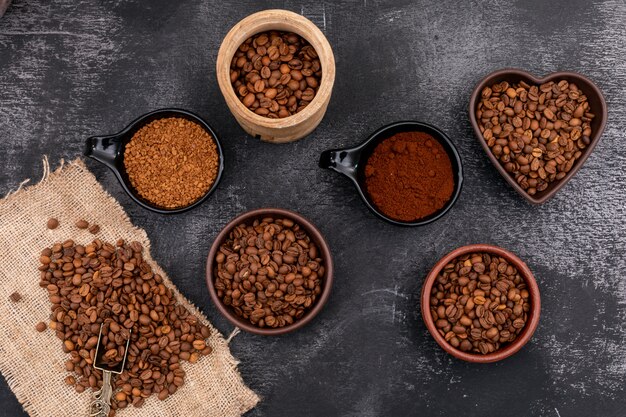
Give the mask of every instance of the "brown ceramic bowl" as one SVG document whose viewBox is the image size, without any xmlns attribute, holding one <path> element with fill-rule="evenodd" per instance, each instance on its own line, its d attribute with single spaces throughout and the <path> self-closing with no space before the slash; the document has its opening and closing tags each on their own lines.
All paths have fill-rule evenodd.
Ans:
<svg viewBox="0 0 626 417">
<path fill-rule="evenodd" d="M 533 204 L 542 204 L 554 196 L 580 169 L 599 141 L 607 122 L 607 104 L 601 91 L 592 81 L 580 74 L 573 72 L 555 72 L 540 79 L 525 71 L 517 69 L 504 69 L 489 74 L 476 85 L 471 96 L 469 106 L 469 117 L 477 138 L 492 163 L 509 184 L 522 196 L 529 202 Z M 482 135 L 476 119 L 475 113 L 483 88 L 499 82 L 506 81 L 513 83 L 523 80 L 530 84 L 541 84 L 553 80 L 559 80 L 564 79 L 577 85 L 587 97 L 592 111 L 596 115 L 591 124 L 592 133 L 591 142 L 583 152 L 572 168 L 562 180 L 551 183 L 544 191 L 538 192 L 532 196 L 526 193 L 511 174 L 507 173 L 504 168 L 492 153 Z"/>
<path fill-rule="evenodd" d="M 262 208 L 243 213 L 228 223 L 218 235 L 212 245 L 207 258 L 206 281 L 209 292 L 213 302 L 221 313 L 234 325 L 248 332 L 263 335 L 280 335 L 294 331 L 306 325 L 320 312 L 328 299 L 332 287 L 333 277 L 333 263 L 329 247 L 327 243 L 317 228 L 305 218 L 295 212 L 278 208 Z M 231 230 L 240 224 L 254 221 L 266 217 L 274 217 L 289 218 L 298 224 L 305 230 L 321 252 L 321 257 L 324 261 L 325 273 L 322 282 L 322 291 L 312 308 L 305 313 L 303 317 L 292 324 L 281 328 L 261 328 L 236 315 L 230 307 L 226 306 L 218 296 L 214 285 L 215 279 L 214 270 L 215 257 L 219 250 L 220 245 L 226 240 Z"/>
<path fill-rule="evenodd" d="M 488 363 L 502 360 L 518 352 L 531 338 L 538 325 L 541 307 L 539 288 L 532 273 L 526 264 L 510 251 L 496 246 L 484 244 L 473 244 L 458 248 L 447 254 L 436 263 L 426 278 L 422 288 L 421 299 L 421 311 L 424 322 L 429 331 L 438 344 L 447 352 L 457 358 L 474 363 Z M 526 283 L 530 296 L 530 310 L 526 326 L 514 341 L 497 351 L 486 355 L 465 352 L 455 348 L 446 341 L 436 328 L 430 309 L 430 294 L 437 276 L 444 266 L 457 257 L 474 252 L 485 252 L 499 256 L 505 259 L 516 268 Z"/>
</svg>

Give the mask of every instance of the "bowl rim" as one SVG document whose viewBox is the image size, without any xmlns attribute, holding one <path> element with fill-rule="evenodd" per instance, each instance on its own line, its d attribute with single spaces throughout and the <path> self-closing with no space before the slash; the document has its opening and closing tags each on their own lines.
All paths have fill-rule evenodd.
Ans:
<svg viewBox="0 0 626 417">
<path fill-rule="evenodd" d="M 538 285 L 533 274 L 527 265 L 513 253 L 501 247 L 488 244 L 470 244 L 455 249 L 442 257 L 433 267 L 424 281 L 421 292 L 421 310 L 422 318 L 429 332 L 442 349 L 456 358 L 473 363 L 490 363 L 499 361 L 507 358 L 518 352 L 532 337 L 538 326 L 541 309 L 541 299 Z M 451 346 L 437 330 L 430 310 L 430 293 L 437 276 L 443 267 L 456 257 L 475 252 L 486 252 L 504 258 L 516 268 L 526 283 L 529 292 L 530 304 L 529 319 L 520 335 L 511 343 L 499 350 L 485 355 L 464 352 Z"/>
<path fill-rule="evenodd" d="M 253 124 L 269 128 L 283 128 L 297 125 L 311 118 L 326 106 L 331 95 L 335 79 L 335 62 L 332 48 L 325 35 L 312 21 L 301 15 L 291 11 L 282 9 L 267 9 L 249 15 L 241 20 L 232 27 L 223 39 L 218 52 L 216 63 L 216 73 L 219 87 L 227 103 L 233 105 L 239 114 Z M 290 29 L 272 29 L 282 31 L 288 30 L 301 36 L 315 49 L 322 65 L 322 78 L 314 99 L 301 111 L 285 118 L 272 119 L 257 114 L 245 107 L 236 94 L 229 77 L 231 60 L 239 45 L 248 37 L 261 32 L 272 30 L 263 28 L 264 26 L 281 25 Z M 229 43 L 237 44 L 231 55 Z M 240 38 L 244 38 L 240 43 L 234 40 Z M 243 37 L 242 33 L 251 33 Z M 307 30 L 311 35 L 306 34 Z"/>
<path fill-rule="evenodd" d="M 234 218 L 225 225 L 213 241 L 207 257 L 206 266 L 206 284 L 213 303 L 224 317 L 232 324 L 250 333 L 269 336 L 286 334 L 301 328 L 314 319 L 324 307 L 331 293 L 334 276 L 334 267 L 329 245 L 319 230 L 308 219 L 293 211 L 281 208 L 267 207 L 245 211 Z M 229 307 L 225 306 L 217 294 L 214 283 L 213 264 L 221 243 L 235 226 L 248 221 L 264 217 L 277 217 L 277 216 L 291 219 L 304 228 L 320 250 L 324 261 L 325 271 L 322 292 L 312 308 L 299 320 L 290 325 L 279 328 L 260 328 L 234 314 Z"/>
<path fill-rule="evenodd" d="M 538 77 L 527 71 L 516 68 L 504 68 L 492 72 L 483 77 L 475 86 L 471 94 L 469 104 L 469 118 L 476 137 L 487 154 L 488 158 L 502 176 L 513 188 L 519 194 L 528 202 L 535 205 L 543 204 L 554 196 L 582 167 L 598 143 L 605 129 L 608 118 L 608 113 L 606 100 L 600 88 L 591 80 L 582 74 L 571 71 L 560 71 L 549 73 L 542 77 Z M 590 92 L 596 96 L 600 104 L 600 110 L 595 112 L 599 124 L 597 129 L 591 134 L 591 142 L 584 150 L 581 156 L 564 178 L 555 182 L 551 189 L 545 192 L 539 197 L 532 196 L 527 193 L 504 168 L 492 153 L 483 137 L 476 119 L 475 111 L 483 88 L 494 81 L 494 79 L 502 77 L 524 79 L 528 79 L 535 84 L 540 84 L 560 78 L 567 78 L 581 82 L 585 84 L 585 88 L 579 86 L 589 98 Z"/>
</svg>

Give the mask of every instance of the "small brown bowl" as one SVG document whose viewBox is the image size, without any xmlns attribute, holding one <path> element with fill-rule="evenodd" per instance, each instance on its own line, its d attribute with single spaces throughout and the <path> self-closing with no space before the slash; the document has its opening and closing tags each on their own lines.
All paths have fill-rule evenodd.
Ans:
<svg viewBox="0 0 626 417">
<path fill-rule="evenodd" d="M 248 332 L 263 335 L 280 335 L 294 331 L 306 325 L 320 312 L 327 301 L 331 291 L 333 280 L 333 262 L 329 247 L 319 230 L 305 218 L 295 212 L 278 208 L 262 208 L 246 212 L 236 217 L 225 226 L 215 239 L 208 254 L 206 268 L 206 283 L 213 302 L 221 313 L 234 325 Z M 261 328 L 238 316 L 227 306 L 222 301 L 218 296 L 214 284 L 215 278 L 213 270 L 215 259 L 221 245 L 227 238 L 232 229 L 240 224 L 266 217 L 274 217 L 289 218 L 302 227 L 307 233 L 320 250 L 322 259 L 324 260 L 325 274 L 322 280 L 322 292 L 312 308 L 300 319 L 290 325 L 279 328 Z"/>
<path fill-rule="evenodd" d="M 421 298 L 421 310 L 423 321 L 436 342 L 447 352 L 457 358 L 466 361 L 476 363 L 489 363 L 502 360 L 518 352 L 530 339 L 538 326 L 541 307 L 539 288 L 532 273 L 526 264 L 512 252 L 496 246 L 484 244 L 473 244 L 458 248 L 447 254 L 436 263 L 426 278 L 422 287 Z M 434 283 L 439 273 L 445 265 L 460 256 L 471 253 L 484 253 L 484 252 L 496 255 L 505 259 L 516 268 L 526 283 L 530 301 L 530 309 L 527 323 L 523 330 L 513 342 L 494 352 L 485 355 L 465 352 L 455 348 L 446 341 L 436 328 L 430 309 L 430 294 Z"/>
<path fill-rule="evenodd" d="M 529 202 L 533 204 L 542 204 L 554 196 L 580 169 L 599 141 L 607 122 L 607 104 L 601 91 L 591 80 L 580 74 L 573 72 L 556 72 L 541 78 L 536 77 L 528 72 L 517 69 L 502 69 L 486 76 L 477 84 L 472 93 L 469 104 L 469 117 L 477 138 L 492 163 L 509 184 L 522 196 Z M 590 143 L 582 152 L 581 156 L 563 179 L 550 183 L 546 189 L 531 196 L 516 182 L 514 177 L 506 171 L 499 161 L 492 153 L 483 137 L 476 118 L 475 112 L 480 99 L 483 88 L 490 85 L 504 81 L 515 83 L 523 80 L 530 84 L 541 84 L 553 80 L 559 80 L 564 79 L 577 85 L 587 97 L 590 107 L 596 116 L 591 123 L 592 134 Z"/>
</svg>

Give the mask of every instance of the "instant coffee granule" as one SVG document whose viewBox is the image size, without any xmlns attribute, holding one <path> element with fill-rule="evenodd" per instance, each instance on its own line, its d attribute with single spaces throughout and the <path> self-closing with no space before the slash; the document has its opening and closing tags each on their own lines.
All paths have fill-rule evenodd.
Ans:
<svg viewBox="0 0 626 417">
<path fill-rule="evenodd" d="M 137 131 L 126 146 L 124 154 L 124 165 L 131 183 L 140 196 L 159 207 L 173 209 L 188 206 L 204 195 L 213 184 L 217 176 L 219 165 L 219 156 L 216 144 L 210 134 L 201 126 L 187 119 L 172 117 L 154 120 Z"/>
<path fill-rule="evenodd" d="M 451 162 L 443 146 L 429 134 L 422 132 L 402 132 L 382 141 L 375 149 L 369 158 L 365 170 L 365 182 L 368 195 L 376 207 L 387 216 L 393 219 L 408 222 L 424 218 L 440 210 L 450 199 L 454 190 L 454 176 Z"/>
</svg>

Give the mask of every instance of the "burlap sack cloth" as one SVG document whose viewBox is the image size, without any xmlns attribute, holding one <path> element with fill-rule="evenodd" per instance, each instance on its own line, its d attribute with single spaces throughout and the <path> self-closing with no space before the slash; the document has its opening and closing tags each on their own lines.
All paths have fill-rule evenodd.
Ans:
<svg viewBox="0 0 626 417">
<path fill-rule="evenodd" d="M 118 412 L 118 416 L 134 417 L 139 416 L 222 417 L 240 416 L 256 405 L 259 399 L 244 383 L 237 369 L 237 362 L 230 353 L 227 342 L 199 311 L 179 293 L 163 270 L 156 264 L 149 254 L 150 242 L 144 230 L 134 227 L 118 202 L 105 191 L 81 161 L 77 160 L 50 174 L 46 159 L 44 163 L 44 179 L 38 184 L 18 191 L 0 201 L 0 371 L 24 408 L 33 417 L 87 416 L 91 390 L 79 395 L 63 381 L 67 373 L 63 363 L 70 357 L 62 351 L 61 342 L 50 329 L 40 334 L 34 328 L 39 321 L 49 322 L 50 304 L 45 289 L 39 287 L 38 257 L 41 249 L 68 238 L 84 244 L 92 241 L 94 237 L 87 231 L 78 229 L 72 224 L 81 217 L 102 227 L 97 236 L 104 241 L 113 242 L 120 238 L 130 241 L 136 240 L 143 244 L 146 259 L 178 296 L 178 300 L 213 330 L 208 342 L 214 352 L 195 363 L 182 362 L 186 374 L 184 386 L 162 403 L 152 395 L 141 408 L 129 407 Z M 47 230 L 46 224 L 49 217 L 57 217 L 61 224 L 56 230 Z M 23 296 L 22 300 L 16 303 L 8 299 L 15 290 Z"/>
</svg>

